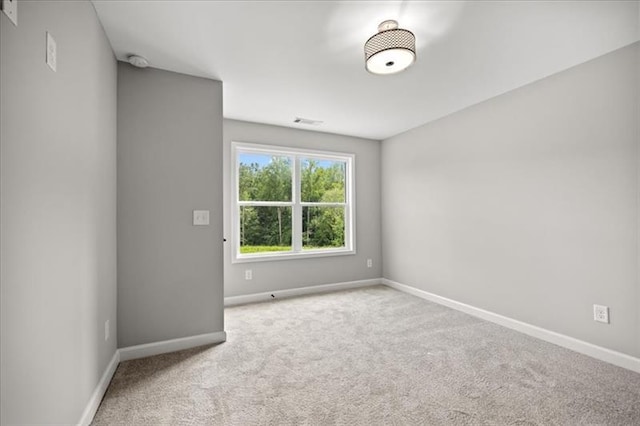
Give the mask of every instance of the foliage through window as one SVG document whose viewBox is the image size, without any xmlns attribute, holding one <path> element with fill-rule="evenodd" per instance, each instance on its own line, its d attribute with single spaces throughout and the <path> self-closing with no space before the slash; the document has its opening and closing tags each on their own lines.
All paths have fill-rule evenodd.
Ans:
<svg viewBox="0 0 640 426">
<path fill-rule="evenodd" d="M 352 183 L 353 155 L 301 150 L 250 144 L 233 143 L 233 150 L 235 161 L 234 193 L 235 260 L 321 254 L 350 253 L 353 247 L 352 200 Z"/>
</svg>

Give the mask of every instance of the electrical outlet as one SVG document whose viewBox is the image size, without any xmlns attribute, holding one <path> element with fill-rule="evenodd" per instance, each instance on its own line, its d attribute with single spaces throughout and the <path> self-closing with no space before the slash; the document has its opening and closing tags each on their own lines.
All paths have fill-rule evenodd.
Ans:
<svg viewBox="0 0 640 426">
<path fill-rule="evenodd" d="M 110 335 L 110 320 L 106 320 L 104 325 L 104 329 L 105 341 L 106 341 L 109 339 Z"/>
<path fill-rule="evenodd" d="M 373 264 L 372 259 L 367 259 L 367 267 L 370 268 L 371 268 Z"/>
<path fill-rule="evenodd" d="M 1 9 L 12 22 L 16 26 L 18 25 L 17 18 L 17 0 L 1 0 Z"/>
<path fill-rule="evenodd" d="M 210 221 L 210 214 L 209 210 L 194 210 L 193 213 L 193 225 L 209 225 Z"/>
<path fill-rule="evenodd" d="M 245 280 L 252 280 L 252 271 L 251 269 L 247 269 L 246 271 L 245 269 Z"/>
<path fill-rule="evenodd" d="M 606 306 L 593 304 L 593 310 L 594 320 L 598 322 L 607 323 L 608 325 L 609 321 L 609 308 Z"/>
</svg>

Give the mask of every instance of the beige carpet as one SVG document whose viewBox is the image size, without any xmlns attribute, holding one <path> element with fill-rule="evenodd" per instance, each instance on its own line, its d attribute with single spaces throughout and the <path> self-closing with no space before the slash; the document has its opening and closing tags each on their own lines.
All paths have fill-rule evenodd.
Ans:
<svg viewBox="0 0 640 426">
<path fill-rule="evenodd" d="M 572 425 L 585 424 L 640 425 L 640 375 L 590 358 L 464 314 L 382 286 L 282 300 L 227 309 L 225 316 L 228 341 L 222 344 L 121 363 L 94 420 L 95 425 L 119 424 L 134 425 L 296 425 L 366 425 L 471 424 L 508 425 L 541 424 Z"/>
</svg>

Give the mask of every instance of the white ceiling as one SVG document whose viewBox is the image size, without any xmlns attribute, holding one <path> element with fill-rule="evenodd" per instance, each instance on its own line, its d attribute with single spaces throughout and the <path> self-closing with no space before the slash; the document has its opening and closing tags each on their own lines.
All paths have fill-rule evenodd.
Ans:
<svg viewBox="0 0 640 426">
<path fill-rule="evenodd" d="M 118 59 L 133 53 L 145 56 L 152 67 L 221 80 L 224 84 L 224 116 L 229 118 L 378 139 L 384 139 L 637 41 L 640 37 L 640 9 L 638 1 L 566 1 L 427 2 L 405 1 L 390 2 L 340 1 L 134 1 L 92 0 Z M 385 19 L 397 19 L 401 27 L 413 31 L 417 39 L 417 62 L 405 72 L 389 76 L 371 75 L 364 70 L 363 44 L 376 30 L 378 24 Z M 325 121 L 318 127 L 297 125 L 292 122 L 295 116 Z"/>
</svg>

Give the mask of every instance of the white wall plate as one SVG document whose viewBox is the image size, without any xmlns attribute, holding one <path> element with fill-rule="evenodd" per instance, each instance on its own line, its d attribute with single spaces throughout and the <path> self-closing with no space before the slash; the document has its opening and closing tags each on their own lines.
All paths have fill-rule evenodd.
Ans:
<svg viewBox="0 0 640 426">
<path fill-rule="evenodd" d="M 19 25 L 18 24 L 17 17 L 17 0 L 1 0 L 0 3 L 2 10 L 15 26 Z"/>
</svg>

